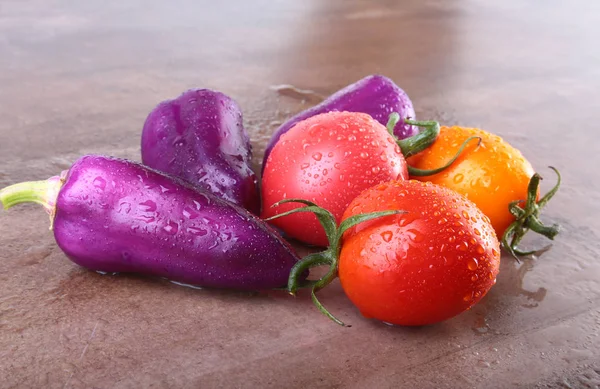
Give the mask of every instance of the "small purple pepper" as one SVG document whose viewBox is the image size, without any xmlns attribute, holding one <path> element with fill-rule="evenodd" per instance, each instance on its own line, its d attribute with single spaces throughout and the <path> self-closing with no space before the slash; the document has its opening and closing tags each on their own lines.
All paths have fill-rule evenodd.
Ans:
<svg viewBox="0 0 600 389">
<path fill-rule="evenodd" d="M 385 126 L 391 114 L 395 112 L 399 114 L 400 119 L 394 128 L 394 133 L 398 139 L 408 138 L 418 133 L 417 127 L 405 124 L 403 119 L 415 119 L 415 113 L 412 103 L 407 94 L 390 79 L 380 75 L 370 75 L 338 91 L 319 104 L 296 115 L 281 125 L 272 136 L 265 151 L 263 162 L 263 170 L 271 151 L 281 136 L 288 131 L 297 123 L 318 114 L 334 111 L 362 112 L 368 114 Z"/>
<path fill-rule="evenodd" d="M 6 209 L 18 203 L 35 202 L 43 205 L 49 213 L 55 238 L 59 246 L 72 261 L 86 268 L 103 272 L 133 272 L 162 277 L 178 282 L 208 287 L 244 290 L 259 290 L 286 286 L 291 268 L 300 260 L 291 247 L 267 224 L 244 209 L 207 192 L 203 192 L 180 180 L 133 162 L 101 156 L 84 156 L 60 176 L 41 181 L 16 184 L 0 190 L 0 202 Z"/>
<path fill-rule="evenodd" d="M 142 160 L 145 165 L 178 177 L 229 201 L 237 204 L 256 214 L 260 212 L 260 202 L 256 175 L 250 167 L 252 154 L 248 133 L 244 130 L 241 110 L 234 100 L 222 93 L 206 89 L 187 91 L 175 99 L 162 102 L 147 117 L 143 129 L 141 143 Z"/>
</svg>

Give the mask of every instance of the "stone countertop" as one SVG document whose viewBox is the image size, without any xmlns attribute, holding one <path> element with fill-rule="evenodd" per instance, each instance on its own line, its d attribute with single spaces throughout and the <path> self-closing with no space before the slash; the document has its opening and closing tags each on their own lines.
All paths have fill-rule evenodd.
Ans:
<svg viewBox="0 0 600 389">
<path fill-rule="evenodd" d="M 548 165 L 559 167 L 565 183 L 543 215 L 545 221 L 562 223 L 563 230 L 549 251 L 518 263 L 504 254 L 497 284 L 476 307 L 446 322 L 422 328 L 396 328 L 363 318 L 344 295 L 338 282 L 322 292 L 322 301 L 352 328 L 339 328 L 314 309 L 306 293 L 293 298 L 283 293 L 248 294 L 187 288 L 139 276 L 102 276 L 71 263 L 55 244 L 45 213 L 38 207 L 25 205 L 0 214 L 0 388 L 127 388 L 131 387 L 250 388 L 469 388 L 598 387 L 600 383 L 600 239 L 600 183 L 598 179 L 600 102 L 600 3 L 581 0 L 562 2 L 408 0 L 401 2 L 357 0 L 307 1 L 128 1 L 5 1 L 0 6 L 0 185 L 46 178 L 66 169 L 80 154 L 97 153 L 139 160 L 140 131 L 146 115 L 159 102 L 192 87 L 216 88 L 239 101 L 254 146 L 256 170 L 269 136 L 283 120 L 342 87 L 374 72 L 389 76 L 410 94 L 419 118 L 483 128 L 500 135 L 523 152 L 550 187 L 555 179 Z M 547 242 L 531 237 L 525 244 L 542 245 Z"/>
</svg>

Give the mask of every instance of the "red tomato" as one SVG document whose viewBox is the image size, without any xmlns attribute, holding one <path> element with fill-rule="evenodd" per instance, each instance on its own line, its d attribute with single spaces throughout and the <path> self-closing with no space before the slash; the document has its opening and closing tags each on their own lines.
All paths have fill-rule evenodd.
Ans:
<svg viewBox="0 0 600 389">
<path fill-rule="evenodd" d="M 359 214 L 388 210 L 404 210 L 408 213 L 375 219 L 358 225 L 348 230 L 344 236 L 339 265 L 339 277 L 344 291 L 365 317 L 373 318 L 399 325 L 425 325 L 448 319 L 468 309 L 480 300 L 496 282 L 500 261 L 500 249 L 498 241 L 488 218 L 470 201 L 455 192 L 441 186 L 411 180 L 385 183 L 365 191 L 354 199 L 344 214 L 343 219 Z"/>
<path fill-rule="evenodd" d="M 387 132 L 386 128 L 367 114 L 346 112 L 330 112 L 312 117 L 296 124 L 293 128 L 283 135 L 270 154 L 265 167 L 262 180 L 263 218 L 270 217 L 301 206 L 297 204 L 285 204 L 275 208 L 270 207 L 281 200 L 294 198 L 309 200 L 330 211 L 339 222 L 346 207 L 361 191 L 379 183 L 392 180 L 405 180 L 408 176 L 406 162 L 394 138 Z M 290 236 L 307 243 L 326 247 L 328 243 L 323 229 L 314 215 L 309 213 L 298 213 L 273 220 L 272 223 L 280 228 Z"/>
</svg>

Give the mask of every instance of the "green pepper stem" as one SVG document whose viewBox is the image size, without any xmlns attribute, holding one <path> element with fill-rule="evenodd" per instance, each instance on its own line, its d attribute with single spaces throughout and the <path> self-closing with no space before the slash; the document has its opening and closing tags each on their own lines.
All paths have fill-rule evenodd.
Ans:
<svg viewBox="0 0 600 389">
<path fill-rule="evenodd" d="M 4 209 L 8 209 L 18 204 L 25 203 L 36 203 L 42 205 L 46 210 L 50 216 L 51 228 L 55 212 L 56 200 L 60 189 L 64 181 L 62 177 L 56 176 L 47 180 L 39 181 L 34 181 L 18 183 L 4 188 L 0 190 L 0 202 Z"/>
</svg>

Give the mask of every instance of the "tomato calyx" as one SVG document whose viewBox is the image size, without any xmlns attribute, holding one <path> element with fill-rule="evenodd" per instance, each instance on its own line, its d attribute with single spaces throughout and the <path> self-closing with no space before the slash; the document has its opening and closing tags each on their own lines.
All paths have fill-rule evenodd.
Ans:
<svg viewBox="0 0 600 389">
<path fill-rule="evenodd" d="M 440 124 L 436 121 L 417 121 L 404 119 L 404 124 L 413 125 L 425 129 L 414 136 L 405 139 L 396 141 L 406 159 L 419 153 L 432 145 L 440 134 Z M 450 167 L 459 157 L 463 152 L 467 145 L 474 139 L 478 139 L 478 148 L 482 141 L 481 137 L 473 136 L 467 139 L 463 142 L 455 155 L 445 164 L 438 168 L 426 170 L 427 169 L 420 169 L 407 165 L 407 168 L 410 176 L 430 176 L 441 172 Z M 386 127 L 391 135 L 395 137 L 393 130 L 400 117 L 397 113 L 391 113 Z"/>
<path fill-rule="evenodd" d="M 502 246 L 519 262 L 518 256 L 524 256 L 534 254 L 542 250 L 523 251 L 518 248 L 518 245 L 526 233 L 531 230 L 546 237 L 551 240 L 559 233 L 560 227 L 557 223 L 550 226 L 544 225 L 538 217 L 542 209 L 551 199 L 555 195 L 559 188 L 561 183 L 561 176 L 558 170 L 551 166 L 549 168 L 553 170 L 557 175 L 557 182 L 553 188 L 543 196 L 540 200 L 536 202 L 540 182 L 542 178 L 537 172 L 532 176 L 528 185 L 527 196 L 526 201 L 520 200 L 512 201 L 509 205 L 509 211 L 516 219 L 505 231 L 502 238 Z M 524 203 L 523 207 L 519 206 Z"/>
<path fill-rule="evenodd" d="M 286 199 L 276 203 L 271 207 L 275 207 L 285 203 L 300 203 L 306 205 L 265 219 L 267 221 L 295 213 L 302 212 L 311 212 L 315 214 L 323 227 L 329 242 L 329 246 L 326 250 L 319 252 L 310 254 L 301 260 L 291 269 L 287 289 L 291 295 L 295 295 L 298 289 L 307 285 L 299 285 L 299 279 L 304 272 L 314 267 L 326 265 L 329 269 L 326 274 L 316 281 L 308 281 L 311 288 L 311 299 L 315 306 L 324 314 L 336 323 L 345 327 L 350 327 L 330 313 L 321 303 L 317 298 L 316 293 L 331 283 L 338 276 L 338 267 L 342 237 L 345 231 L 365 221 L 371 220 L 376 218 L 408 212 L 395 210 L 374 212 L 370 213 L 355 215 L 346 219 L 338 225 L 335 218 L 331 212 L 321 207 L 310 201 L 299 199 Z"/>
</svg>

